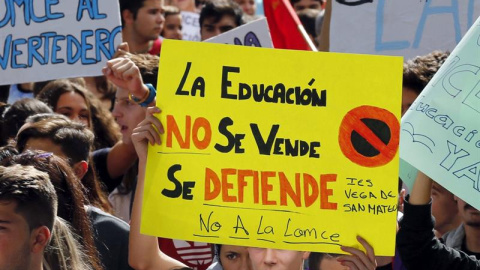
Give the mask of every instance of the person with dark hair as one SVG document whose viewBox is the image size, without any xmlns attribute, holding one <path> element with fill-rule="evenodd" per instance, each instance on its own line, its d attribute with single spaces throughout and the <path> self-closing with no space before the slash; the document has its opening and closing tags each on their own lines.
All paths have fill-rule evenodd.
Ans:
<svg viewBox="0 0 480 270">
<path fill-rule="evenodd" d="M 297 13 L 297 15 L 299 11 L 306 9 L 311 9 L 322 10 L 322 7 L 325 1 L 323 0 L 290 0 L 290 2 L 292 6 Z"/>
<path fill-rule="evenodd" d="M 161 36 L 167 39 L 173 39 L 182 40 L 182 18 L 181 14 L 180 9 L 175 6 L 165 6 L 164 9 L 165 24 L 163 30 L 161 34 Z"/>
<path fill-rule="evenodd" d="M 0 166 L 0 269 L 42 270 L 44 251 L 50 241 L 54 225 L 57 209 L 57 197 L 54 188 L 49 179 L 47 174 L 39 171 L 30 166 L 17 166 L 6 167 Z"/>
<path fill-rule="evenodd" d="M 442 235 L 442 238 L 446 246 L 462 251 L 471 256 L 475 257 L 480 260 L 480 212 L 476 207 L 474 207 L 457 196 L 453 196 L 457 204 L 458 214 L 461 224 L 452 230 Z"/>
<path fill-rule="evenodd" d="M 81 247 L 89 258 L 89 262 L 93 269 L 102 269 L 98 254 L 94 244 L 94 238 L 90 222 L 86 212 L 84 206 L 87 201 L 84 195 L 82 184 L 78 181 L 68 163 L 60 157 L 55 156 L 51 153 L 26 151 L 26 152 L 18 155 L 14 155 L 9 158 L 4 159 L 1 164 L 8 167 L 13 166 L 17 164 L 25 166 L 32 166 L 39 171 L 47 173 L 51 182 L 54 186 L 59 201 L 57 215 L 72 224 L 74 232 L 82 238 Z"/>
<path fill-rule="evenodd" d="M 431 194 L 432 200 L 432 214 L 435 218 L 435 235 L 440 238 L 440 237 L 444 237 L 445 234 L 458 228 L 462 223 L 462 219 L 459 213 L 462 210 L 458 208 L 458 201 L 453 194 L 442 186 L 433 181 Z"/>
<path fill-rule="evenodd" d="M 163 11 L 163 0 L 138 0 L 134 1 L 130 0 L 120 0 L 120 6 L 123 30 L 122 33 L 123 41 L 129 43 L 130 51 L 136 53 L 147 53 L 155 55 L 160 55 L 162 39 L 159 36 L 162 31 L 164 22 Z"/>
<path fill-rule="evenodd" d="M 244 23 L 242 18 L 243 14 L 242 9 L 238 5 L 238 4 L 231 0 L 212 0 L 206 2 L 202 9 L 200 13 L 200 17 L 199 21 L 200 25 L 200 32 L 202 41 L 213 37 L 242 25 Z"/>
<path fill-rule="evenodd" d="M 116 124 L 114 118 L 108 110 L 104 109 L 100 101 L 94 95 L 79 84 L 68 80 L 56 80 L 47 84 L 38 95 L 37 99 L 41 100 L 51 107 L 54 112 L 65 115 L 72 120 L 82 123 L 95 133 L 94 149 L 99 149 L 112 146 L 120 139 L 119 128 Z"/>
<path fill-rule="evenodd" d="M 111 185 L 107 183 L 107 189 L 111 193 L 109 197 L 114 207 L 115 215 L 126 221 L 130 221 L 130 215 L 131 205 L 137 170 L 136 162 L 137 158 L 130 136 L 132 131 L 145 117 L 146 108 L 136 103 L 131 99 L 129 89 L 133 86 L 125 84 L 122 73 L 117 71 L 123 70 L 124 71 L 134 67 L 135 75 L 132 74 L 128 75 L 138 80 L 133 79 L 129 83 L 140 87 L 139 91 L 133 95 L 140 97 L 144 97 L 150 91 L 142 82 L 149 83 L 152 87 L 157 85 L 158 63 L 160 57 L 147 54 L 134 54 L 126 53 L 121 57 L 110 60 L 107 64 L 108 68 L 117 74 L 121 78 L 117 79 L 114 74 L 105 74 L 108 79 L 117 86 L 115 105 L 112 113 L 120 127 L 122 138 L 115 146 L 98 150 L 93 153 L 93 158 L 98 175 L 103 182 L 108 183 L 116 183 Z"/>
<path fill-rule="evenodd" d="M 7 143 L 9 140 L 14 139 L 18 131 L 25 121 L 29 116 L 41 113 L 53 113 L 52 109 L 40 100 L 29 98 L 25 98 L 15 101 L 4 113 L 2 122 L 0 123 L 1 127 L 0 134 L 0 142 L 4 142 Z M 6 145 L 4 144 L 0 144 L 0 146 Z"/>
<path fill-rule="evenodd" d="M 27 151 L 4 161 L 2 164 L 10 166 L 15 164 L 30 165 L 41 171 L 48 173 L 57 193 L 59 204 L 58 211 L 58 215 L 71 223 L 76 232 L 82 239 L 82 244 L 87 254 L 94 269 L 131 269 L 128 265 L 128 242 L 129 226 L 124 222 L 106 213 L 95 207 L 91 206 L 85 198 L 83 187 L 68 164 L 61 158 L 49 153 Z"/>
<path fill-rule="evenodd" d="M 70 81 L 66 79 L 59 80 L 55 80 L 48 83 L 36 97 L 36 98 L 49 106 L 56 112 L 66 116 L 72 120 L 83 124 L 88 128 L 92 128 L 92 120 L 90 112 L 90 103 L 88 98 L 86 97 L 87 93 L 86 89 L 81 85 Z"/>
<path fill-rule="evenodd" d="M 416 98 L 417 98 L 446 60 L 451 53 L 437 50 L 425 55 L 416 57 L 408 60 L 404 63 L 403 70 L 402 106 L 402 115 L 406 112 Z"/>
<path fill-rule="evenodd" d="M 127 256 L 128 252 L 128 242 L 129 226 L 124 222 L 112 216 L 99 208 L 95 207 L 96 204 L 88 200 L 88 194 L 92 193 L 87 186 L 83 187 L 77 176 L 78 167 L 73 166 L 76 171 L 69 169 L 70 164 L 62 163 L 61 159 L 54 157 L 35 158 L 35 154 L 27 151 L 22 154 L 13 157 L 10 161 L 11 163 L 28 164 L 36 167 L 49 173 L 57 190 L 62 207 L 59 208 L 59 215 L 67 220 L 72 222 L 73 226 L 84 239 L 86 250 L 92 253 L 93 243 L 99 254 L 99 262 L 95 264 L 99 267 L 102 266 L 106 269 L 131 269 L 128 264 Z M 54 140 L 43 139 L 43 143 L 37 141 L 32 137 L 26 141 L 24 150 L 29 149 L 53 151 L 57 156 L 65 158 L 70 158 L 60 146 L 52 145 Z M 59 141 L 57 137 L 68 137 L 72 140 L 78 139 L 79 135 L 68 126 L 63 126 L 54 136 Z M 33 123 L 24 130 L 30 129 L 50 123 L 60 121 L 53 119 L 46 119 L 39 122 Z M 19 134 L 21 145 L 25 140 L 26 134 L 22 134 L 23 129 Z M 77 140 L 77 145 L 82 145 L 79 140 Z M 68 120 L 73 125 L 79 125 Z M 65 140 L 59 142 L 65 144 Z M 90 226 L 92 231 L 88 233 Z M 92 261 L 96 256 L 92 255 Z M 88 214 L 88 221 L 85 220 Z M 104 197 L 102 201 L 107 201 Z"/>
<path fill-rule="evenodd" d="M 73 169 L 75 174 L 86 188 L 86 197 L 91 204 L 107 212 L 111 212 L 111 207 L 97 179 L 94 171 L 92 162 L 90 162 L 90 153 L 93 142 L 93 134 L 84 125 L 71 121 L 63 116 L 59 115 L 53 115 L 37 122 L 31 122 L 27 118 L 27 123 L 21 128 L 17 136 L 17 149 L 21 152 L 28 150 L 41 150 L 54 153 L 59 156 L 65 158 Z"/>
</svg>

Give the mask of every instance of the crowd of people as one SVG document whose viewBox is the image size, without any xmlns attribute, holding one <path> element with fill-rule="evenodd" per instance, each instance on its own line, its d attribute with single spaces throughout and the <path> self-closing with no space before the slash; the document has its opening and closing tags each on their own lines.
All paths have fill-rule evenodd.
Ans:
<svg viewBox="0 0 480 270">
<path fill-rule="evenodd" d="M 74 270 L 93 269 L 205 269 L 245 270 L 274 269 L 282 270 L 393 269 L 480 269 L 480 212 L 420 172 L 409 195 L 404 197 L 405 192 L 399 184 L 399 209 L 404 214 L 398 225 L 396 255 L 391 257 L 378 257 L 366 238 L 356 237 L 363 250 L 345 246 L 341 247 L 345 254 L 335 254 L 201 243 L 171 239 L 158 238 L 140 233 L 140 226 L 148 144 L 161 144 L 160 135 L 165 129 L 155 115 L 162 112 L 155 105 L 158 67 L 163 39 L 182 39 L 182 12 L 198 12 L 201 39 L 205 40 L 235 28 L 257 17 L 255 0 L 171 0 L 165 3 L 161 0 L 120 0 L 123 43 L 119 46 L 115 55 L 102 70 L 103 76 L 66 79 L 2 86 L 0 90 L 0 269 L 70 269 Z M 408 60 L 404 64 L 402 98 L 402 116 L 448 57 L 449 52 L 436 51 Z M 314 44 L 321 48 L 326 34 L 321 32 L 325 8 L 331 8 L 330 4 L 320 0 L 291 0 L 291 5 L 297 13 Z M 330 15 L 325 15 L 326 26 Z"/>
</svg>

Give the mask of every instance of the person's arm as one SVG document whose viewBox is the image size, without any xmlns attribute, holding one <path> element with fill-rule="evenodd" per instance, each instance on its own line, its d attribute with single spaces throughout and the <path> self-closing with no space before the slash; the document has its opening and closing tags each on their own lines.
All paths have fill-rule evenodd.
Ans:
<svg viewBox="0 0 480 270">
<path fill-rule="evenodd" d="M 152 115 L 160 112 L 158 108 L 152 107 L 147 109 L 147 117 L 133 130 L 132 138 L 139 160 L 139 169 L 137 186 L 134 199 L 131 218 L 131 222 L 129 242 L 129 264 L 134 268 L 138 270 L 168 270 L 178 268 L 187 267 L 181 263 L 161 252 L 158 246 L 157 238 L 153 236 L 144 235 L 140 233 L 140 225 L 144 187 L 148 143 L 155 144 L 161 144 L 160 137 L 158 132 L 163 133 L 163 127 L 159 120 Z"/>
<path fill-rule="evenodd" d="M 424 205 L 429 204 L 430 200 L 432 184 L 432 180 L 427 176 L 423 173 L 419 171 L 413 186 L 412 191 L 409 198 L 409 203 L 412 205 Z"/>
<path fill-rule="evenodd" d="M 115 144 L 111 149 L 108 154 L 107 159 L 107 168 L 110 178 L 114 179 L 119 177 L 125 174 L 131 166 L 133 166 L 136 160 L 137 160 L 137 156 L 134 148 L 132 144 L 127 144 L 121 140 Z"/>
<path fill-rule="evenodd" d="M 148 88 L 144 85 L 141 74 L 138 68 L 133 61 L 129 59 L 129 55 L 130 55 L 128 43 L 122 42 L 118 47 L 113 59 L 109 60 L 106 65 L 102 70 L 103 75 L 116 86 L 123 89 L 128 90 L 131 95 L 138 98 L 144 97 L 148 92 Z M 147 105 L 152 106 L 156 105 L 155 104 L 155 100 Z"/>
<path fill-rule="evenodd" d="M 117 52 L 119 57 L 113 59 L 108 61 L 106 66 L 102 70 L 104 76 L 117 87 L 128 90 L 131 95 L 140 99 L 148 95 L 149 91 L 148 87 L 144 84 L 139 70 L 132 60 L 124 57 L 128 54 L 128 46 L 123 44 L 121 45 Z M 122 141 L 120 141 L 113 146 L 107 158 L 107 167 L 110 178 L 116 178 L 121 176 L 127 172 L 129 168 L 133 165 L 137 158 L 133 144 L 128 144 Z M 155 105 L 155 99 L 148 105 L 151 106 Z"/>
<path fill-rule="evenodd" d="M 138 99 L 142 99 L 146 97 L 150 91 L 144 83 L 139 69 L 132 60 L 127 57 L 120 57 L 109 60 L 106 65 L 102 70 L 105 77 L 115 85 L 120 88 L 128 90 L 130 95 Z M 150 106 L 155 106 L 155 98 L 147 105 Z"/>
</svg>

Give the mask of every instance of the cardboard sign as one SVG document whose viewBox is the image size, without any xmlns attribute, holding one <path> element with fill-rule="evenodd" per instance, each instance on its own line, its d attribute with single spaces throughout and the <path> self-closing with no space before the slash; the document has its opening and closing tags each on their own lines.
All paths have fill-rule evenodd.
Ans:
<svg viewBox="0 0 480 270">
<path fill-rule="evenodd" d="M 392 55 L 399 55 L 408 58 L 429 53 L 434 50 L 453 50 L 475 20 L 480 14 L 480 1 L 434 0 L 403 0 L 399 1 L 377 0 L 373 1 L 359 0 L 333 0 L 330 43 L 330 51 L 369 54 Z"/>
<path fill-rule="evenodd" d="M 182 17 L 182 38 L 183 40 L 194 41 L 199 41 L 201 40 L 200 31 L 199 16 L 200 16 L 198 13 L 182 11 L 181 13 Z"/>
<path fill-rule="evenodd" d="M 415 182 L 418 172 L 418 170 L 410 164 L 404 160 L 400 158 L 399 176 L 405 185 L 408 193 L 412 190 L 414 182 Z"/>
<path fill-rule="evenodd" d="M 480 20 L 477 20 L 474 25 L 465 36 L 407 112 L 402 119 L 402 126 L 401 157 L 406 161 L 473 206 L 480 210 L 480 136 L 479 132 L 480 122 L 480 59 L 474 56 L 478 55 L 480 48 L 478 41 L 480 34 Z"/>
<path fill-rule="evenodd" d="M 271 38 L 266 18 L 262 18 L 236 28 L 204 41 L 206 42 L 239 45 L 261 47 L 269 48 L 273 48 L 273 44 Z"/>
<path fill-rule="evenodd" d="M 340 245 L 357 246 L 356 235 L 362 235 L 375 247 L 376 255 L 393 255 L 396 229 L 400 95 L 403 59 L 399 57 L 373 56 L 294 51 L 167 40 L 163 46 L 160 67 L 157 104 L 163 111 L 160 118 L 166 130 L 162 138 L 163 145 L 149 148 L 141 232 L 176 239 L 283 249 L 340 252 Z"/>
<path fill-rule="evenodd" d="M 94 1 L 81 0 L 73 1 L 31 1 L 1 1 L 0 6 L 0 84 L 12 84 L 71 77 L 94 76 L 101 75 L 101 70 L 107 60 L 111 58 L 115 52 L 116 47 L 121 41 L 121 27 L 118 2 L 114 0 Z"/>
</svg>

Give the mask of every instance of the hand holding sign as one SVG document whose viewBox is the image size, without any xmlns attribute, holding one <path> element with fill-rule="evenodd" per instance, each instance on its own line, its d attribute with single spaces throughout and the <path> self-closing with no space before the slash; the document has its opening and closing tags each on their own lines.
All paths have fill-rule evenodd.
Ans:
<svg viewBox="0 0 480 270">
<path fill-rule="evenodd" d="M 373 247 L 369 244 L 366 240 L 359 236 L 357 236 L 357 239 L 361 244 L 366 251 L 366 253 L 358 249 L 351 247 L 342 247 L 342 251 L 343 250 L 353 255 L 345 255 L 338 258 L 342 265 L 348 266 L 350 270 L 373 270 L 377 268 L 377 264 Z"/>
<path fill-rule="evenodd" d="M 156 107 L 149 107 L 146 113 L 146 117 L 143 121 L 139 123 L 132 133 L 132 141 L 134 145 L 136 151 L 139 158 L 145 160 L 147 156 L 147 148 L 149 142 L 152 145 L 156 144 L 160 145 L 161 141 L 160 134 L 164 134 L 164 129 L 162 123 L 153 115 L 161 113 L 161 110 Z"/>
</svg>

